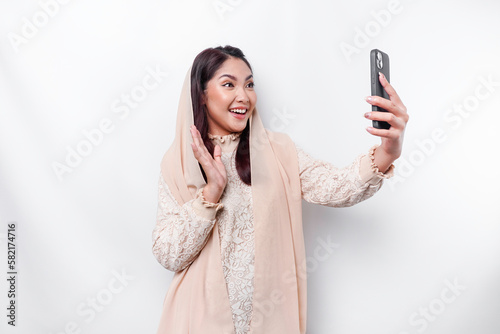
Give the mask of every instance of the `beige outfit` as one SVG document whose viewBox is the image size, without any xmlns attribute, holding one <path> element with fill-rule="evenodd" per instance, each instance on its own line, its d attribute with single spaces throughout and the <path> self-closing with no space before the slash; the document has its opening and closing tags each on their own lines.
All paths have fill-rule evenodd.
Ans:
<svg viewBox="0 0 500 334">
<path fill-rule="evenodd" d="M 225 136 L 209 136 L 212 140 L 222 148 L 222 158 L 227 174 L 227 184 L 221 197 L 223 209 L 210 208 L 203 205 L 199 195 L 181 205 L 175 199 L 161 174 L 159 180 L 159 193 L 157 223 L 153 233 L 153 252 L 158 261 L 167 269 L 177 273 L 182 272 L 194 261 L 200 261 L 197 257 L 212 236 L 213 226 L 218 225 L 218 237 L 217 242 L 220 246 L 220 259 L 234 327 L 226 332 L 239 334 L 250 333 L 305 333 L 305 328 L 294 327 L 294 331 L 286 332 L 281 328 L 271 332 L 259 331 L 259 328 L 250 331 L 254 308 L 255 240 L 252 188 L 241 181 L 235 167 L 235 154 L 239 139 L 239 134 L 232 134 Z M 347 168 L 337 168 L 325 161 L 314 159 L 295 144 L 294 153 L 297 157 L 298 165 L 296 172 L 300 179 L 301 197 L 308 202 L 333 207 L 344 207 L 353 205 L 370 197 L 381 187 L 383 179 L 393 175 L 393 167 L 384 175 L 374 168 L 368 155 L 361 155 Z M 261 303 L 256 310 L 264 316 L 271 312 L 273 303 Z M 202 331 L 177 332 L 164 330 L 160 328 L 158 334 L 211 333 Z M 199 277 L 196 283 L 210 290 L 210 284 Z M 166 300 L 164 308 L 176 309 L 176 305 Z M 281 318 L 277 321 L 297 322 L 298 319 Z M 293 271 L 282 278 L 286 282 L 293 275 Z M 272 296 L 267 296 L 271 302 L 278 304 Z M 305 263 L 298 270 L 305 271 Z M 280 314 L 270 314 L 276 317 Z M 268 254 L 271 258 L 275 254 Z M 261 321 L 259 317 L 255 321 Z"/>
</svg>

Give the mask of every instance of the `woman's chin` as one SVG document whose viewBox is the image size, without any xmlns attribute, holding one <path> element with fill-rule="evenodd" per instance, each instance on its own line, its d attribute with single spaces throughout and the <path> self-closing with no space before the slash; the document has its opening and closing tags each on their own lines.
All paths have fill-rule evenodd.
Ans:
<svg viewBox="0 0 500 334">
<path fill-rule="evenodd" d="M 230 131 L 229 132 L 233 133 L 237 133 L 242 132 L 245 128 L 245 126 L 240 126 L 242 127 L 232 127 Z"/>
<path fill-rule="evenodd" d="M 232 121 L 230 126 L 228 127 L 231 129 L 230 132 L 242 132 L 245 128 L 247 124 L 248 120 L 249 119 L 244 119 L 240 120 L 234 120 Z"/>
</svg>

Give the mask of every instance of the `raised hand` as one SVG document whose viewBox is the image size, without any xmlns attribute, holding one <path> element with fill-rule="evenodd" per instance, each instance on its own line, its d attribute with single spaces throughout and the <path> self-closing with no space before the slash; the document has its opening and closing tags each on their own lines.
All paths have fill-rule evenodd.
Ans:
<svg viewBox="0 0 500 334">
<path fill-rule="evenodd" d="M 369 103 L 383 108 L 389 112 L 382 112 L 374 111 L 365 113 L 365 117 L 371 120 L 386 121 L 391 125 L 390 129 L 378 129 L 368 126 L 367 131 L 373 135 L 381 137 L 381 144 L 374 153 L 375 163 L 383 173 L 388 168 L 393 161 L 400 157 L 402 149 L 405 128 L 409 118 L 406 108 L 399 96 L 381 72 L 378 79 L 389 96 L 390 100 L 376 96 L 370 96 L 365 99 Z"/>
<path fill-rule="evenodd" d="M 213 203 L 217 203 L 218 202 L 227 183 L 227 174 L 221 158 L 221 147 L 217 144 L 214 149 L 214 157 L 209 153 L 202 139 L 200 134 L 195 125 L 191 125 L 190 129 L 193 140 L 191 144 L 193 151 L 195 157 L 201 165 L 207 178 L 207 184 L 204 189 L 203 194 L 206 200 Z"/>
</svg>

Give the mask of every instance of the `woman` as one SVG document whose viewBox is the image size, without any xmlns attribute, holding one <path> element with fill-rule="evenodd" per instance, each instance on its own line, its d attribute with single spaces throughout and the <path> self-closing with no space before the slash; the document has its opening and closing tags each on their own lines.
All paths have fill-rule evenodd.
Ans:
<svg viewBox="0 0 500 334">
<path fill-rule="evenodd" d="M 329 163 L 311 158 L 286 135 L 265 129 L 257 112 L 252 70 L 240 49 L 228 46 L 206 49 L 196 57 L 184 83 L 178 110 L 176 135 L 173 143 L 162 160 L 159 184 L 159 201 L 157 222 L 153 234 L 153 254 L 164 267 L 176 273 L 166 295 L 158 334 L 213 333 L 293 334 L 306 332 L 306 265 L 301 216 L 301 200 L 333 207 L 350 206 L 370 197 L 380 188 L 383 179 L 391 176 L 394 168 L 392 162 L 400 156 L 404 131 L 408 118 L 405 107 L 394 90 L 383 76 L 380 81 L 390 96 L 390 100 L 376 97 L 367 98 L 368 103 L 386 108 L 389 113 L 371 112 L 365 118 L 390 122 L 390 130 L 367 129 L 371 134 L 382 137 L 382 143 L 356 159 L 350 167 L 339 169 Z"/>
</svg>

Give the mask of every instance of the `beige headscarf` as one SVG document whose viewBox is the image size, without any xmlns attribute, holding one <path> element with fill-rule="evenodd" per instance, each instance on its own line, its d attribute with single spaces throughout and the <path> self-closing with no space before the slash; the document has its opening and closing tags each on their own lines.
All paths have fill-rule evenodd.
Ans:
<svg viewBox="0 0 500 334">
<path fill-rule="evenodd" d="M 264 128 L 258 112 L 255 108 L 250 118 L 250 153 L 255 239 L 255 254 L 253 308 L 251 324 L 251 334 L 291 334 L 306 333 L 306 298 L 307 279 L 302 221 L 301 194 L 297 155 L 293 142 L 286 134 L 272 132 Z M 234 333 L 234 328 L 228 294 L 222 266 L 218 224 L 216 223 L 205 246 L 192 264 L 180 272 L 176 272 L 165 298 L 158 334 L 224 334 Z M 192 139 L 189 128 L 193 123 L 193 112 L 191 98 L 190 69 L 185 78 L 178 109 L 175 140 L 161 161 L 161 172 L 169 188 L 180 205 L 194 198 L 198 189 L 206 184 L 191 148 Z"/>
</svg>

